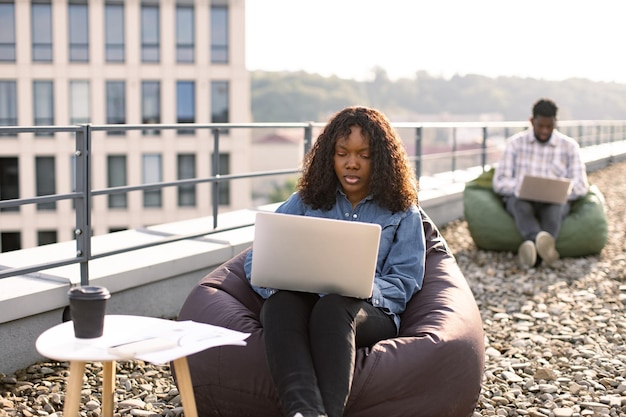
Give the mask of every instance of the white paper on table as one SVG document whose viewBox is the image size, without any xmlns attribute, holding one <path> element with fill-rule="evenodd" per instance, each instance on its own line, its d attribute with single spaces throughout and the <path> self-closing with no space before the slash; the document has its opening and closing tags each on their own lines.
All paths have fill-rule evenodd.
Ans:
<svg viewBox="0 0 626 417">
<path fill-rule="evenodd" d="M 226 345 L 246 345 L 245 340 L 250 334 L 208 324 L 191 321 L 169 321 L 165 320 L 157 326 L 134 330 L 125 334 L 118 334 L 113 338 L 103 339 L 100 347 L 115 355 L 120 359 L 138 359 L 157 364 L 161 364 L 214 347 Z M 135 352 L 130 349 L 123 353 L 111 351 L 111 348 L 116 347 L 122 351 L 125 345 L 131 346 L 139 346 Z M 153 348 L 149 347 L 150 341 L 154 341 Z"/>
</svg>

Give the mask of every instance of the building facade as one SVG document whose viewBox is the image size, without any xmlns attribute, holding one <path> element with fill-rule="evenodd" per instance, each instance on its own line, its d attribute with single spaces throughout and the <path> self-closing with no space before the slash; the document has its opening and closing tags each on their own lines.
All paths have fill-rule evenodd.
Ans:
<svg viewBox="0 0 626 417">
<path fill-rule="evenodd" d="M 245 0 L 0 0 L 0 126 L 61 126 L 90 123 L 94 125 L 115 124 L 246 123 L 250 121 L 250 81 L 245 65 Z M 210 176 L 214 153 L 213 136 L 210 129 L 163 129 L 93 132 L 92 153 L 92 190 Z M 58 132 L 54 133 L 24 133 L 0 136 L 0 200 L 73 192 L 75 181 L 75 134 Z M 198 184 L 93 197 L 92 223 L 94 235 L 185 219 L 211 215 L 211 184 Z M 63 200 L 1 209 L 0 218 L 1 251 L 7 251 L 74 239 L 73 201 Z M 218 154 L 221 174 L 248 171 L 250 158 L 250 132 L 245 129 L 231 129 L 221 134 Z M 220 186 L 219 203 L 223 211 L 251 207 L 250 181 L 238 180 Z"/>
</svg>

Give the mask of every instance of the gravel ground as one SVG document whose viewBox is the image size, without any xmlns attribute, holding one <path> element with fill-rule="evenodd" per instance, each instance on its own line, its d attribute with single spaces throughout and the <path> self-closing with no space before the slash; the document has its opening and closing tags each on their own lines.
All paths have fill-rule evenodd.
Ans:
<svg viewBox="0 0 626 417">
<path fill-rule="evenodd" d="M 551 267 L 522 270 L 517 267 L 515 255 L 510 253 L 478 251 L 469 235 L 466 222 L 458 221 L 446 226 L 442 231 L 472 288 L 482 316 L 486 337 L 486 359 L 484 381 L 475 416 L 531 416 L 535 417 L 626 416 L 626 359 L 624 302 L 626 298 L 626 183 L 618 178 L 626 178 L 626 161 L 590 174 L 589 180 L 600 188 L 605 197 L 609 227 L 608 242 L 600 255 L 580 258 L 566 258 L 558 261 Z"/>
<path fill-rule="evenodd" d="M 482 390 L 474 416 L 524 416 L 541 417 L 626 416 L 626 359 L 624 303 L 626 299 L 626 180 L 626 162 L 621 162 L 589 175 L 590 181 L 598 186 L 605 196 L 609 226 L 609 241 L 599 256 L 560 259 L 551 267 L 520 270 L 512 253 L 477 251 L 463 219 L 452 223 L 441 229 L 470 284 L 481 312 L 486 336 L 486 363 Z M 68 373 L 68 363 L 41 362 L 10 375 L 0 374 L 0 417 L 57 417 L 61 415 Z M 152 416 L 175 417 L 182 413 L 179 395 L 168 366 L 157 366 L 138 361 L 118 363 L 115 416 Z M 102 369 L 100 364 L 88 365 L 82 393 L 81 417 L 100 417 L 100 380 Z"/>
</svg>

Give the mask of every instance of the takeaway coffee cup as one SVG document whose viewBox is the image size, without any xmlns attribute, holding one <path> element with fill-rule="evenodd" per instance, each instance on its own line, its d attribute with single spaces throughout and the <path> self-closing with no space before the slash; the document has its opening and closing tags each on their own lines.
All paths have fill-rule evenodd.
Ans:
<svg viewBox="0 0 626 417">
<path fill-rule="evenodd" d="M 102 336 L 107 301 L 110 297 L 110 293 L 106 288 L 97 286 L 78 286 L 70 289 L 68 293 L 70 308 L 70 313 L 73 323 L 75 337 L 84 339 L 91 338 L 96 338 Z"/>
</svg>

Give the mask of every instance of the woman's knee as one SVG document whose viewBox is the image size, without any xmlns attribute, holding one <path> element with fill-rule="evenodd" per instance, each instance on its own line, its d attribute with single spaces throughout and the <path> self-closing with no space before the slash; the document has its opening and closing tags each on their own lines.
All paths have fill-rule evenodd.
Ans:
<svg viewBox="0 0 626 417">
<path fill-rule="evenodd" d="M 260 320 L 262 324 L 273 318 L 282 318 L 295 315 L 302 316 L 308 316 L 307 312 L 311 309 L 317 298 L 317 295 L 313 294 L 288 291 L 278 291 L 265 300 L 262 307 Z"/>
<path fill-rule="evenodd" d="M 340 325 L 339 323 L 349 323 L 353 322 L 355 316 L 358 311 L 358 300 L 352 298 L 334 294 L 329 294 L 320 298 L 315 305 L 311 313 L 311 323 L 314 324 L 318 323 L 324 326 L 328 326 L 330 323 Z"/>
<path fill-rule="evenodd" d="M 356 301 L 356 300 L 350 297 L 347 297 L 336 294 L 327 294 L 320 298 L 317 302 L 314 308 L 315 311 L 321 310 L 326 311 L 333 311 L 337 312 L 344 311 L 353 307 Z"/>
</svg>

